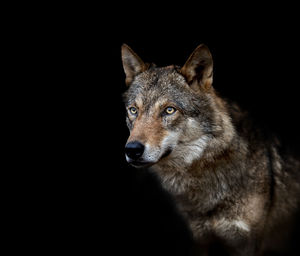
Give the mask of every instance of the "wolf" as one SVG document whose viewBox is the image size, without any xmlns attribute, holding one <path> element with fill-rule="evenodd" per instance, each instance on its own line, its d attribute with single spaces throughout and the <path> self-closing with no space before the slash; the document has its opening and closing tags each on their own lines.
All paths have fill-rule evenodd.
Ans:
<svg viewBox="0 0 300 256">
<path fill-rule="evenodd" d="M 292 230 L 297 220 L 300 202 L 300 162 L 298 158 L 283 150 L 277 138 L 257 127 L 250 119 L 247 113 L 240 109 L 238 105 L 223 98 L 213 89 L 213 59 L 209 48 L 202 43 L 193 52 L 182 67 L 174 65 L 159 68 L 154 64 L 145 63 L 127 44 L 121 46 L 122 62 L 126 78 L 125 83 L 128 87 L 123 95 L 126 108 L 126 122 L 130 132 L 125 148 L 126 161 L 137 168 L 147 168 L 158 176 L 162 185 L 173 197 L 179 210 L 186 220 L 199 247 L 199 255 L 266 255 L 266 253 L 289 254 L 289 243 L 292 239 Z"/>
</svg>

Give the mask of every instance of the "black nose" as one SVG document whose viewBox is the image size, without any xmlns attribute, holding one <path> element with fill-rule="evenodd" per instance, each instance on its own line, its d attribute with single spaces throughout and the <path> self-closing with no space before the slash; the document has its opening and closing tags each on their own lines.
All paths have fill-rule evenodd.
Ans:
<svg viewBox="0 0 300 256">
<path fill-rule="evenodd" d="M 129 158 L 133 160 L 137 160 L 140 156 L 141 157 L 144 151 L 144 145 L 137 141 L 133 141 L 135 142 L 129 142 L 125 147 L 125 153 Z"/>
</svg>

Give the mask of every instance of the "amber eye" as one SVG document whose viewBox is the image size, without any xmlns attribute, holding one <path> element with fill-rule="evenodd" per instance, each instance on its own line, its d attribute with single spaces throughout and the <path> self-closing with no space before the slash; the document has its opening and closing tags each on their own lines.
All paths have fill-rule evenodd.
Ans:
<svg viewBox="0 0 300 256">
<path fill-rule="evenodd" d="M 129 108 L 130 113 L 133 115 L 137 115 L 137 109 L 134 107 L 130 107 L 132 108 Z"/>
<path fill-rule="evenodd" d="M 168 107 L 165 109 L 165 113 L 169 115 L 170 115 L 176 112 L 176 109 L 173 107 Z"/>
</svg>

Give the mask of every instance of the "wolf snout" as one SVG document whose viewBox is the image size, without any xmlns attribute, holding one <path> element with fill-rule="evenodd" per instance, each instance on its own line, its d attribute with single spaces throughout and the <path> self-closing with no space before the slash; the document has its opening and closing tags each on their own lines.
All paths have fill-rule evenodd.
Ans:
<svg viewBox="0 0 300 256">
<path fill-rule="evenodd" d="M 143 155 L 145 147 L 143 144 L 137 141 L 133 141 L 126 144 L 125 149 L 125 153 L 128 158 L 135 161 L 136 160 L 137 160 Z"/>
</svg>

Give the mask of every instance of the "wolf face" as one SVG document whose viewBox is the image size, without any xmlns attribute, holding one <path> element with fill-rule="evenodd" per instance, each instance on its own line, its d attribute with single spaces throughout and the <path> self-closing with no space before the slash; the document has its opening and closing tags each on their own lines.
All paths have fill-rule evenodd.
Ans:
<svg viewBox="0 0 300 256">
<path fill-rule="evenodd" d="M 124 95 L 124 99 L 127 111 L 127 123 L 130 133 L 125 149 L 127 161 L 135 166 L 140 166 L 164 163 L 168 160 L 169 163 L 173 162 L 191 164 L 195 158 L 200 156 L 205 151 L 206 147 L 211 139 L 218 135 L 222 130 L 219 124 L 218 116 L 213 107 L 214 101 L 214 91 L 211 85 L 212 81 L 212 58 L 207 46 L 201 45 L 197 48 L 182 68 L 171 66 L 159 68 L 152 65 L 146 64 L 126 45 L 122 45 L 122 57 L 124 69 L 126 76 L 126 83 L 129 87 Z"/>
</svg>

